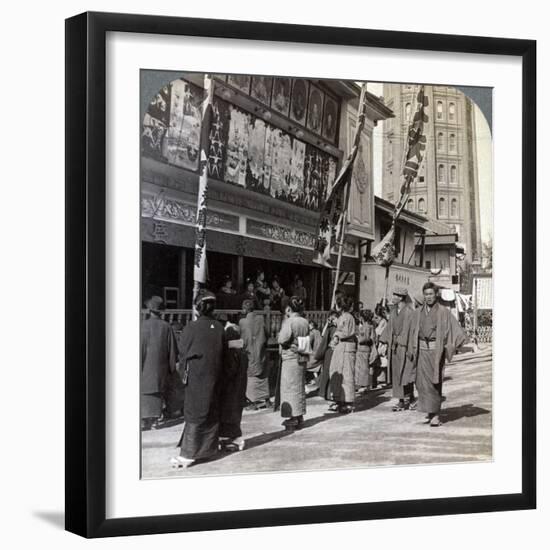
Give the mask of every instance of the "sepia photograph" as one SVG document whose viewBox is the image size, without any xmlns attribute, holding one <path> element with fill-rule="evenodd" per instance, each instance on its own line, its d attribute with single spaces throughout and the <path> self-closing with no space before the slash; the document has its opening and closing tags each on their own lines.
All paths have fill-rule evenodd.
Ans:
<svg viewBox="0 0 550 550">
<path fill-rule="evenodd" d="M 415 82 L 374 82 L 271 75 L 233 75 L 159 71 L 142 69 L 140 95 L 148 106 L 140 122 L 141 340 L 140 388 L 141 479 L 288 472 L 493 461 L 493 261 L 493 185 L 492 88 Z"/>
</svg>

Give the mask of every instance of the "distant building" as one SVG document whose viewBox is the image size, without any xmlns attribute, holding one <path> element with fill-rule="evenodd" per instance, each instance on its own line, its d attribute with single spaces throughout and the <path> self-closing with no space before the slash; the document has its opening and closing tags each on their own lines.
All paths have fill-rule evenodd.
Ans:
<svg viewBox="0 0 550 550">
<path fill-rule="evenodd" d="M 440 86 L 426 86 L 425 90 L 429 103 L 426 112 L 429 118 L 427 129 L 427 142 L 424 161 L 418 177 L 413 184 L 407 207 L 409 211 L 418 213 L 448 225 L 451 232 L 456 232 L 464 246 L 465 257 L 471 262 L 481 259 L 480 212 L 473 103 L 461 92 L 452 87 Z M 396 203 L 400 194 L 402 165 L 408 124 L 415 111 L 418 85 L 384 84 L 384 99 L 387 106 L 393 110 L 395 117 L 384 121 L 382 194 L 384 198 Z M 425 261 L 432 262 L 426 257 Z"/>
<path fill-rule="evenodd" d="M 421 214 L 404 210 L 397 221 L 395 238 L 396 258 L 386 274 L 386 268 L 378 265 L 371 258 L 371 250 L 380 242 L 391 226 L 394 204 L 379 197 L 375 197 L 375 225 L 374 240 L 366 243 L 361 269 L 360 299 L 370 310 L 386 296 L 390 300 L 393 290 L 398 287 L 406 288 L 413 299 L 421 293 L 422 285 L 428 281 L 433 281 L 441 287 L 458 291 L 460 286 L 458 258 L 463 252 L 462 246 L 458 241 L 458 234 L 450 232 L 449 226 L 433 221 Z"/>
</svg>

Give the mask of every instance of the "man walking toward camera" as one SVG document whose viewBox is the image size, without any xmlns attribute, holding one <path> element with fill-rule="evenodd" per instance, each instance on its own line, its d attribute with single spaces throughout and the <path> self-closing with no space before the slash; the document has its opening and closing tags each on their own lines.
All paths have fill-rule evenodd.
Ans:
<svg viewBox="0 0 550 550">
<path fill-rule="evenodd" d="M 427 413 L 426 422 L 433 427 L 437 427 L 441 425 L 440 417 L 445 359 L 450 362 L 457 348 L 465 342 L 465 335 L 456 319 L 448 309 L 438 303 L 438 288 L 433 282 L 426 282 L 423 287 L 424 304 L 414 312 L 413 333 L 411 340 L 412 347 L 411 352 L 417 363 L 416 380 L 418 395 L 418 410 Z"/>
</svg>

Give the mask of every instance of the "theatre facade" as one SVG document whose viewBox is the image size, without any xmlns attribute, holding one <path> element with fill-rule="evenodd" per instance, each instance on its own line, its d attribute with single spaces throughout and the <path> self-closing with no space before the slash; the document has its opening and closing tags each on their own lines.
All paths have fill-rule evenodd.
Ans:
<svg viewBox="0 0 550 550">
<path fill-rule="evenodd" d="M 308 292 L 307 310 L 328 309 L 334 274 L 312 262 L 320 206 L 327 188 L 333 182 L 348 151 L 354 135 L 360 89 L 356 82 L 235 75 L 216 75 L 207 169 L 209 177 L 207 227 L 208 287 L 215 291 L 221 287 L 225 276 L 230 276 L 240 293 L 248 277 L 263 269 L 269 282 L 276 274 L 288 293 L 295 275 L 300 276 Z M 182 309 L 191 307 L 196 206 L 199 175 L 199 147 L 203 90 L 203 74 L 173 74 L 150 100 L 141 127 L 141 190 L 142 300 L 154 294 L 163 296 L 168 309 Z M 372 181 L 372 134 L 375 124 L 393 114 L 378 97 L 368 93 L 367 117 L 353 174 L 347 236 L 342 259 L 342 289 L 359 300 L 362 261 L 369 243 L 375 240 L 375 205 Z"/>
</svg>

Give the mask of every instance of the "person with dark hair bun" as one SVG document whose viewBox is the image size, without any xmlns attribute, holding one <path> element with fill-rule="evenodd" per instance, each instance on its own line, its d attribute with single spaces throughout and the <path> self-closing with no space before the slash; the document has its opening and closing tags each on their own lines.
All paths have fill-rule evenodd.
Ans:
<svg viewBox="0 0 550 550">
<path fill-rule="evenodd" d="M 265 279 L 265 274 L 263 269 L 257 270 L 255 285 L 255 289 L 257 301 L 261 306 L 265 305 L 267 299 L 269 306 L 271 299 L 271 292 L 269 288 Z"/>
<path fill-rule="evenodd" d="M 247 278 L 245 282 L 245 286 L 244 291 L 239 298 L 240 298 L 240 305 L 246 300 L 252 301 L 253 306 L 253 310 L 257 310 L 260 309 L 260 305 L 258 301 L 254 282 L 251 278 Z"/>
<path fill-rule="evenodd" d="M 216 454 L 218 449 L 220 380 L 222 375 L 225 343 L 223 326 L 213 317 L 216 304 L 216 295 L 205 289 L 201 289 L 195 300 L 195 307 L 199 315 L 198 319 L 187 324 L 182 333 L 181 343 L 181 360 L 184 365 L 182 380 L 185 387 L 184 412 L 185 423 L 183 432 L 178 445 L 181 449 L 180 455 L 172 458 L 171 463 L 174 468 L 186 467 L 198 460 L 206 459 Z"/>
<path fill-rule="evenodd" d="M 387 309 L 380 303 L 376 305 L 373 320 L 375 328 L 375 342 L 378 359 L 378 369 L 376 379 L 376 384 L 380 383 L 384 387 L 388 387 L 390 379 L 388 369 L 388 362 L 387 353 L 388 345 L 380 340 L 381 335 L 383 334 L 387 324 Z"/>
<path fill-rule="evenodd" d="M 217 317 L 224 327 L 226 344 L 224 363 L 221 385 L 220 406 L 220 422 L 219 439 L 221 447 L 227 451 L 240 451 L 244 449 L 245 442 L 242 436 L 241 424 L 242 414 L 246 401 L 247 373 L 247 358 L 243 351 L 243 341 L 240 337 L 240 331 L 238 326 L 230 322 L 227 314 L 223 313 Z"/>
<path fill-rule="evenodd" d="M 321 371 L 319 377 L 319 386 L 318 395 L 327 401 L 332 402 L 330 391 L 330 367 L 333 350 L 333 336 L 336 329 L 336 322 L 338 315 L 337 311 L 331 310 L 321 334 L 322 338 L 319 346 L 315 352 L 314 357 L 316 361 L 322 361 Z"/>
<path fill-rule="evenodd" d="M 279 278 L 278 276 L 274 276 L 271 282 L 271 306 L 273 310 L 277 310 L 284 314 L 285 309 L 288 304 L 288 298 L 285 293 L 284 289 L 281 287 Z"/>
<path fill-rule="evenodd" d="M 246 410 L 257 410 L 271 406 L 269 384 L 269 372 L 266 353 L 266 347 L 269 334 L 264 319 L 264 315 L 258 314 L 254 311 L 255 305 L 252 300 L 245 300 L 242 304 L 242 311 L 245 317 L 239 321 L 240 334 L 244 344 L 244 354 L 246 355 L 248 363 L 247 372 L 247 382 L 246 397 L 249 403 Z"/>
<path fill-rule="evenodd" d="M 356 334 L 356 324 L 353 316 L 350 312 L 352 305 L 351 299 L 346 296 L 341 296 L 336 301 L 336 309 L 339 314 L 336 324 L 336 330 L 333 337 L 334 352 L 331 359 L 330 372 L 330 389 L 333 399 L 336 403 L 338 412 L 345 413 L 353 412 L 355 396 L 355 368 L 357 341 Z"/>
<path fill-rule="evenodd" d="M 304 308 L 303 300 L 296 296 L 292 296 L 287 307 L 286 317 L 283 321 L 278 337 L 278 342 L 280 346 L 281 364 L 280 387 L 280 404 L 281 416 L 285 419 L 283 424 L 287 430 L 301 429 L 303 422 L 303 416 L 306 411 L 305 374 L 309 355 L 305 353 L 304 347 L 309 343 L 309 323 L 302 315 Z"/>
<path fill-rule="evenodd" d="M 392 396 L 398 400 L 392 408 L 393 411 L 400 411 L 417 408 L 414 396 L 414 385 L 416 374 L 416 368 L 409 351 L 409 345 L 411 341 L 413 310 L 408 306 L 410 299 L 406 288 L 394 288 L 393 293 L 393 301 L 394 307 L 389 317 L 389 322 L 379 340 L 388 344 L 387 354 L 392 380 Z"/>
<path fill-rule="evenodd" d="M 374 328 L 372 323 L 373 313 L 369 310 L 362 310 L 359 314 L 359 322 L 357 326 L 357 334 L 358 342 L 356 355 L 355 372 L 355 379 L 356 389 L 362 393 L 372 384 L 371 364 L 374 360 L 373 349 L 375 350 L 374 341 Z"/>
</svg>

